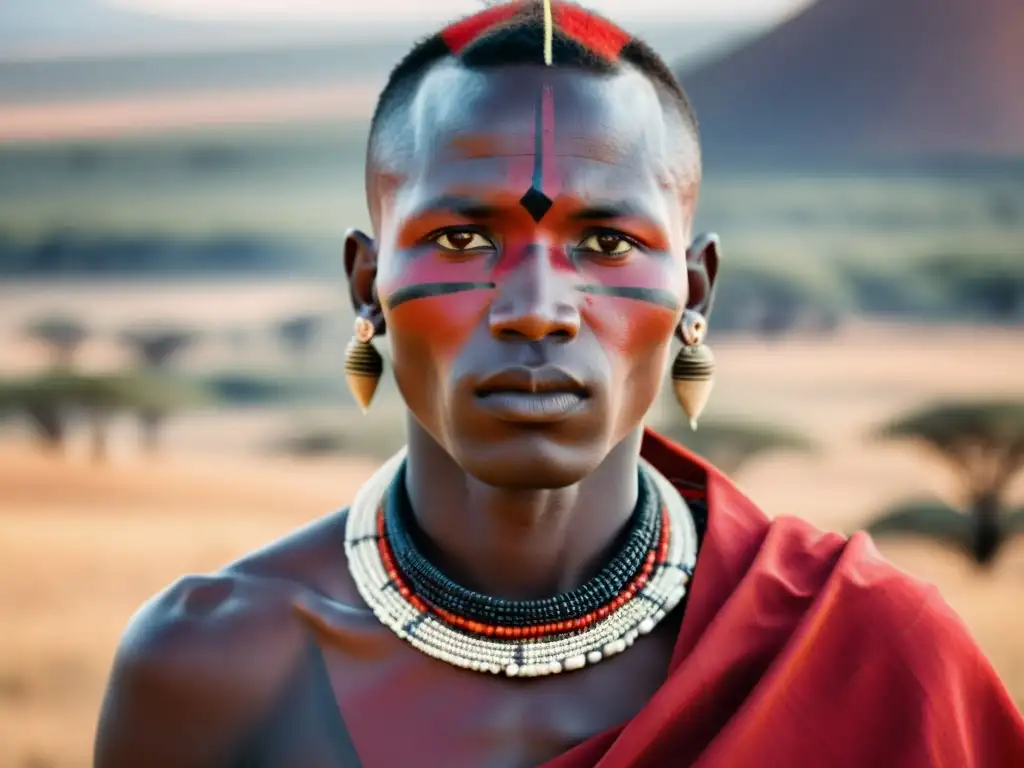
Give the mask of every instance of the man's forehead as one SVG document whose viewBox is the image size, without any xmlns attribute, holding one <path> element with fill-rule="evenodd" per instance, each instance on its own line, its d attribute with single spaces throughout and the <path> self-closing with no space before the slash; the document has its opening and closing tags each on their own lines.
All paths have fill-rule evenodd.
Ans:
<svg viewBox="0 0 1024 768">
<path fill-rule="evenodd" d="M 477 157 L 526 154 L 533 151 L 539 93 L 545 87 L 551 90 L 554 116 L 552 127 L 557 154 L 587 158 L 602 162 L 635 162 L 640 154 L 666 153 L 667 119 L 657 90 L 647 77 L 628 66 L 609 74 L 593 74 L 571 68 L 555 69 L 522 65 L 474 71 L 451 62 L 431 69 L 420 85 L 409 113 L 416 164 L 421 167 L 440 161 Z M 650 160 L 668 159 L 652 156 Z"/>
<path fill-rule="evenodd" d="M 541 190 L 547 198 L 569 196 L 584 205 L 594 200 L 607 201 L 638 200 L 671 219 L 667 209 L 692 202 L 700 176 L 699 148 L 690 126 L 644 74 L 627 65 L 609 74 L 593 74 L 574 69 L 524 65 L 470 71 L 455 62 L 445 62 L 429 70 L 400 121 L 395 119 L 395 132 L 382 148 L 371 187 L 371 213 L 378 228 L 383 204 L 391 221 L 401 220 L 423 207 L 426 200 L 454 193 L 520 199 L 531 187 L 541 165 L 557 177 L 557 188 Z"/>
</svg>

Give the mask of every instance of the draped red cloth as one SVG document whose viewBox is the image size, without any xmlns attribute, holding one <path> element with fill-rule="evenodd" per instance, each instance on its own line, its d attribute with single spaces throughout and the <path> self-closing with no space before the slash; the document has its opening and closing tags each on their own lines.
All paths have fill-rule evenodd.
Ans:
<svg viewBox="0 0 1024 768">
<path fill-rule="evenodd" d="M 683 490 L 704 487 L 710 517 L 666 683 L 631 722 L 591 738 L 543 768 L 639 768 L 647 766 L 709 768 L 1024 768 L 1024 719 L 963 624 L 932 587 L 909 576 L 882 559 L 867 536 L 824 533 L 797 519 L 770 520 L 720 473 L 664 438 L 648 431 L 641 454 Z"/>
</svg>

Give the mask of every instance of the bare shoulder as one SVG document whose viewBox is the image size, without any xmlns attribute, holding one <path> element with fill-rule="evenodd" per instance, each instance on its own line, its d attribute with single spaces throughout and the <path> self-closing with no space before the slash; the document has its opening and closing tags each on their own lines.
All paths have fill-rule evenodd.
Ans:
<svg viewBox="0 0 1024 768">
<path fill-rule="evenodd" d="M 102 710 L 96 743 L 96 765 L 100 768 L 135 765 L 142 756 L 155 768 L 151 755 L 160 753 L 166 765 L 182 766 L 223 764 L 235 761 L 286 683 L 299 658 L 305 653 L 309 635 L 295 608 L 296 600 L 309 592 L 344 591 L 344 547 L 335 548 L 338 536 L 343 537 L 344 511 L 314 523 L 215 573 L 184 576 L 145 603 L 130 620 L 116 654 Z M 322 557 L 328 551 L 335 556 L 329 559 Z"/>
</svg>

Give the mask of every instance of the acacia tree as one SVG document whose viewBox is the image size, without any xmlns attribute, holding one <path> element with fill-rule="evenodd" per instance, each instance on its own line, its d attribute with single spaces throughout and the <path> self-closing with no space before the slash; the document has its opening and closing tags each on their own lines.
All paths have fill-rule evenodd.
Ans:
<svg viewBox="0 0 1024 768">
<path fill-rule="evenodd" d="M 67 394 L 70 387 L 71 374 L 56 372 L 31 380 L 7 380 L 0 383 L 0 415 L 17 415 L 25 418 L 43 448 L 54 453 L 63 453 L 65 449 L 69 419 Z"/>
<path fill-rule="evenodd" d="M 131 405 L 130 399 L 132 394 L 130 382 L 123 377 L 103 375 L 76 377 L 73 388 L 69 393 L 72 399 L 71 405 L 80 409 L 84 412 L 89 421 L 91 440 L 91 455 L 94 462 L 99 463 L 105 462 L 108 456 L 108 441 L 109 423 L 116 412 Z"/>
<path fill-rule="evenodd" d="M 932 454 L 945 462 L 956 474 L 961 489 L 959 509 L 934 499 L 913 499 L 905 501 L 888 510 L 869 524 L 866 529 L 876 537 L 917 536 L 930 538 L 963 550 L 980 566 L 991 566 L 1001 548 L 1015 533 L 1024 533 L 1024 510 L 1012 512 L 1006 508 L 1005 494 L 1013 479 L 1024 467 L 1024 402 L 1014 401 L 948 403 L 930 406 L 897 419 L 879 429 L 876 436 L 884 440 L 907 440 L 923 446 Z"/>
<path fill-rule="evenodd" d="M 87 417 L 91 436 L 91 453 L 94 461 L 101 462 L 107 458 L 109 422 L 116 413 L 127 411 L 138 413 L 155 410 L 165 413 L 202 402 L 206 394 L 196 387 L 186 387 L 149 374 L 92 375 L 57 372 L 29 379 L 0 383 L 0 411 L 26 416 L 43 445 L 52 450 L 63 451 L 72 415 L 79 412 Z"/>
<path fill-rule="evenodd" d="M 840 329 L 851 303 L 851 298 L 846 288 L 830 270 L 787 271 L 755 261 L 731 265 L 729 277 L 716 292 L 714 334 L 754 333 L 767 338 L 781 337 L 795 331 L 830 333 Z"/>
<path fill-rule="evenodd" d="M 131 349 L 138 365 L 149 375 L 164 372 L 173 358 L 197 340 L 198 333 L 184 328 L 154 326 L 150 327 L 128 329 L 120 334 L 121 341 Z M 142 445 L 146 452 L 152 454 L 157 450 L 161 428 L 167 416 L 167 411 L 155 400 L 152 404 L 139 408 L 138 413 Z"/>
<path fill-rule="evenodd" d="M 756 458 L 766 454 L 780 451 L 813 452 L 816 448 L 815 444 L 803 435 L 779 426 L 763 423 L 721 419 L 701 422 L 699 429 L 694 432 L 682 423 L 674 423 L 661 430 L 666 436 L 686 446 L 727 474 L 734 474 L 740 471 Z"/>
<path fill-rule="evenodd" d="M 129 328 L 120 334 L 121 341 L 131 349 L 139 365 L 148 369 L 164 369 L 173 358 L 197 339 L 197 334 L 189 329 L 170 327 Z"/>
<path fill-rule="evenodd" d="M 76 353 L 89 335 L 89 331 L 85 324 L 69 316 L 55 314 L 38 318 L 28 323 L 24 330 L 24 335 L 39 342 L 49 349 L 54 367 L 68 368 L 73 364 Z"/>
</svg>

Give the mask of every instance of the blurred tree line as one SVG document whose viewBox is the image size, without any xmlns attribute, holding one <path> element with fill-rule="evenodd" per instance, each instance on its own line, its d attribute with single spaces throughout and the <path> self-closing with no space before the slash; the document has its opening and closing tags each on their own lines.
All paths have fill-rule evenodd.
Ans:
<svg viewBox="0 0 1024 768">
<path fill-rule="evenodd" d="M 712 329 L 715 334 L 753 332 L 769 337 L 797 330 L 827 333 L 836 330 L 850 314 L 907 320 L 1007 324 L 1024 324 L 1024 247 L 1019 255 L 993 254 L 941 254 L 930 257 L 886 261 L 845 259 L 830 263 L 819 262 L 805 269 L 744 261 L 724 263 L 716 298 Z"/>
<path fill-rule="evenodd" d="M 100 462 L 107 457 L 108 432 L 111 419 L 120 412 L 132 412 L 138 420 L 141 448 L 148 453 L 154 453 L 158 448 L 160 428 L 173 411 L 203 403 L 207 396 L 203 389 L 193 383 L 175 380 L 165 368 L 171 359 L 195 340 L 196 334 L 189 330 L 172 327 L 129 328 L 119 334 L 119 340 L 132 356 L 134 365 L 123 371 L 95 373 L 78 371 L 76 358 L 81 347 L 90 336 L 89 327 L 70 316 L 56 314 L 37 318 L 27 324 L 24 334 L 44 345 L 50 353 L 50 367 L 40 374 L 0 380 L 0 416 L 17 415 L 28 421 L 40 443 L 51 452 L 63 452 L 71 429 L 79 420 L 89 423 L 93 458 Z"/>
<path fill-rule="evenodd" d="M 152 455 L 158 451 L 163 424 L 178 411 L 215 404 L 226 405 L 278 404 L 326 397 L 337 393 L 299 376 L 279 376 L 241 371 L 212 372 L 199 376 L 183 376 L 171 367 L 176 358 L 203 337 L 202 332 L 170 323 L 134 324 L 113 334 L 119 345 L 128 353 L 130 364 L 114 371 L 83 371 L 77 362 L 83 345 L 97 334 L 83 322 L 71 316 L 57 313 L 34 318 L 23 327 L 23 335 L 47 349 L 50 364 L 40 373 L 18 377 L 0 378 L 0 418 L 16 418 L 26 422 L 40 445 L 52 453 L 64 453 L 71 431 L 83 424 L 88 425 L 93 459 L 100 462 L 107 458 L 109 425 L 115 416 L 129 413 L 137 420 L 140 451 Z M 299 314 L 277 321 L 269 329 L 289 356 L 298 361 L 304 360 L 325 322 L 323 315 Z"/>
<path fill-rule="evenodd" d="M 798 267 L 740 257 L 725 260 L 712 329 L 717 334 L 753 332 L 769 337 L 797 330 L 827 333 L 837 328 L 850 313 L 908 319 L 1014 324 L 1024 322 L 1024 249 L 1020 254 L 948 253 L 925 258 L 821 261 Z M 291 240 L 258 236 L 224 236 L 193 240 L 163 236 L 82 236 L 64 232 L 29 241 L 0 237 L 0 277 L 119 277 L 157 275 L 197 276 L 212 275 L 280 274 L 318 276 L 338 267 L 334 250 Z M 297 327 L 286 333 L 303 333 L 306 329 Z"/>
<path fill-rule="evenodd" d="M 303 272 L 322 265 L 323 259 L 307 244 L 281 238 L 253 235 L 223 235 L 204 238 L 173 237 L 166 235 L 88 235 L 57 231 L 37 239 L 13 238 L 0 235 L 0 277 L 107 277 L 127 277 L 153 275 L 201 276 L 211 274 L 238 274 L 268 272 Z"/>
<path fill-rule="evenodd" d="M 898 417 L 878 428 L 869 438 L 919 444 L 942 461 L 957 475 L 959 494 L 953 501 L 923 497 L 903 500 L 869 520 L 864 527 L 875 539 L 925 539 L 960 552 L 980 568 L 990 569 L 1011 539 L 1024 535 L 1024 509 L 1013 509 L 1008 505 L 1007 490 L 1024 468 L 1024 401 L 941 402 Z M 655 425 L 660 433 L 682 444 L 734 479 L 742 480 L 745 469 L 762 458 L 780 453 L 819 454 L 822 448 L 807 437 L 784 426 L 737 419 L 708 419 L 694 432 L 683 420 Z M 371 417 L 371 424 L 363 420 L 301 427 L 274 446 L 281 453 L 302 457 L 354 455 L 385 459 L 399 449 L 405 440 L 403 420 Z"/>
<path fill-rule="evenodd" d="M 134 325 L 115 334 L 134 362 L 125 370 L 101 373 L 81 372 L 76 364 L 80 349 L 90 336 L 90 328 L 72 317 L 58 314 L 37 318 L 26 325 L 23 332 L 49 349 L 50 368 L 37 376 L 0 380 L 0 417 L 15 416 L 28 423 L 40 444 L 52 452 L 63 453 L 71 430 L 82 423 L 87 424 L 94 461 L 106 459 L 109 424 L 116 415 L 129 413 L 138 421 L 140 451 L 151 455 L 158 450 L 162 425 L 176 412 L 214 402 L 234 404 L 263 401 L 286 403 L 309 397 L 322 400 L 331 395 L 295 385 L 303 380 L 262 378 L 240 373 L 213 375 L 201 381 L 175 375 L 170 363 L 201 337 L 198 331 L 166 324 Z M 904 500 L 868 523 L 866 529 L 875 537 L 923 537 L 960 550 L 981 567 L 990 567 L 1010 539 L 1024 533 L 1024 510 L 1011 510 L 1007 503 L 1007 491 L 1024 467 L 1024 401 L 982 401 L 935 404 L 897 418 L 875 431 L 874 438 L 918 443 L 942 460 L 957 474 L 961 497 L 954 503 L 929 498 Z M 661 433 L 683 444 L 731 476 L 741 475 L 748 465 L 763 456 L 780 452 L 817 453 L 820 447 L 805 436 L 783 426 L 732 419 L 708 419 L 695 432 L 682 422 L 658 425 Z M 404 443 L 404 423 L 399 410 L 372 424 L 341 419 L 297 429 L 271 447 L 292 456 L 359 455 L 385 458 Z M 325 316 L 302 312 L 279 320 L 268 329 L 295 364 L 306 362 L 311 347 L 326 325 Z"/>
</svg>

